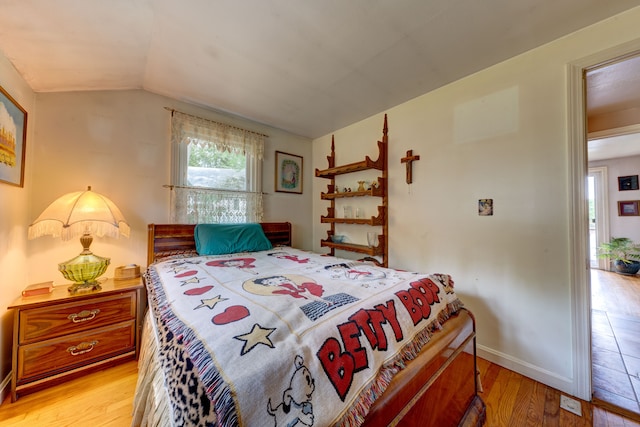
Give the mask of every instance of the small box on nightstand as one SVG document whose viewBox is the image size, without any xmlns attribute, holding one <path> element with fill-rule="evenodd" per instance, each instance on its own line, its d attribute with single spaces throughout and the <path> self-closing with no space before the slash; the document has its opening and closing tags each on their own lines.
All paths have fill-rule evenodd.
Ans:
<svg viewBox="0 0 640 427">
<path fill-rule="evenodd" d="M 128 264 L 128 265 L 116 267 L 114 274 L 114 280 L 118 281 L 119 280 L 129 280 L 135 278 L 140 278 L 140 266 L 133 264 Z"/>
</svg>

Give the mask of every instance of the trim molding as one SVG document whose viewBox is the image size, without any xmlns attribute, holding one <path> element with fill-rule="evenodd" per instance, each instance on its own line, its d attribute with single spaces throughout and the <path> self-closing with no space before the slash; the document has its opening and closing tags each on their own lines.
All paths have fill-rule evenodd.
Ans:
<svg viewBox="0 0 640 427">
<path fill-rule="evenodd" d="M 640 133 L 640 124 L 634 124 L 632 125 L 593 132 L 589 132 L 587 136 L 589 140 L 596 139 L 627 135 L 632 134 Z"/>
<path fill-rule="evenodd" d="M 571 394 L 584 400 L 592 401 L 591 357 L 591 293 L 588 240 L 588 212 L 587 208 L 586 179 L 588 173 L 587 156 L 587 146 L 584 74 L 586 70 L 592 69 L 616 62 L 640 52 L 640 40 L 634 40 L 577 60 L 567 65 L 567 119 L 569 167 L 569 190 L 570 228 L 569 245 L 571 262 L 572 326 L 573 369 L 574 379 Z"/>
<path fill-rule="evenodd" d="M 607 242 L 610 240 L 609 227 L 609 218 L 608 209 L 609 205 L 608 188 L 608 168 L 605 166 L 593 167 L 588 168 L 588 175 L 593 176 L 594 180 L 595 192 L 596 200 L 595 204 L 596 208 L 596 234 L 598 238 L 596 243 L 598 247 L 601 242 Z M 602 270 L 610 270 L 610 263 L 608 259 L 598 257 L 598 268 Z"/>
<path fill-rule="evenodd" d="M 591 344 L 590 335 L 591 329 L 590 270 L 588 229 L 589 231 L 588 216 L 587 175 L 588 175 L 586 121 L 585 107 L 586 103 L 584 72 L 586 66 L 581 63 L 568 64 L 568 116 L 569 182 L 570 197 L 569 202 L 570 221 L 569 232 L 569 245 L 571 264 L 570 277 L 571 285 L 572 333 L 573 373 L 574 379 L 571 394 L 587 401 L 591 401 L 592 394 L 591 371 Z"/>
<path fill-rule="evenodd" d="M 478 344 L 476 349 L 478 356 L 491 362 L 530 378 L 568 394 L 573 395 L 574 381 L 570 378 L 564 377 L 542 368 L 500 352 Z"/>
<path fill-rule="evenodd" d="M 9 371 L 9 372 L 5 378 L 0 383 L 0 404 L 3 402 L 10 393 L 10 387 L 12 376 L 12 371 Z"/>
</svg>

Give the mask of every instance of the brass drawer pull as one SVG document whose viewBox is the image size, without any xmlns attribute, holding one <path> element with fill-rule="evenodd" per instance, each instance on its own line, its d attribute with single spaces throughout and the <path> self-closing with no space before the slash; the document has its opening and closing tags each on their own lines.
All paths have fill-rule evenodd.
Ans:
<svg viewBox="0 0 640 427">
<path fill-rule="evenodd" d="M 87 353 L 93 350 L 95 346 L 95 345 L 99 344 L 97 340 L 95 340 L 91 342 L 83 342 L 77 345 L 78 346 L 73 346 L 69 347 L 66 351 L 70 353 L 73 356 L 81 355 L 82 354 Z"/>
<path fill-rule="evenodd" d="M 99 309 L 95 309 L 93 310 L 84 310 L 78 313 L 74 313 L 69 315 L 68 318 L 70 320 L 74 323 L 80 323 L 88 321 L 93 320 L 100 311 Z"/>
</svg>

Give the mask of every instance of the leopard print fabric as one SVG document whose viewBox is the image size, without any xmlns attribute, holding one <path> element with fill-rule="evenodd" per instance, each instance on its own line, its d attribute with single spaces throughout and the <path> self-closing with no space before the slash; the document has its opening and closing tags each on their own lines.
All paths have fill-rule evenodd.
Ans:
<svg viewBox="0 0 640 427">
<path fill-rule="evenodd" d="M 174 335 L 172 331 L 165 325 L 161 325 L 160 338 L 160 356 L 165 374 L 166 385 L 169 392 L 175 425 L 180 426 L 197 426 L 212 427 L 216 425 L 216 416 L 212 403 L 207 396 L 204 389 L 198 379 L 197 372 L 191 360 L 182 350 L 183 346 L 182 339 Z"/>
<path fill-rule="evenodd" d="M 161 321 L 157 306 L 157 297 L 152 286 L 147 286 L 150 310 L 154 312 L 153 318 L 158 332 L 159 350 L 159 359 L 164 373 L 165 383 L 170 401 L 170 405 L 173 416 L 173 425 L 182 427 L 192 426 L 213 427 L 217 425 L 217 418 L 214 408 L 198 378 L 198 373 L 193 363 L 184 350 L 184 344 L 181 337 L 176 336 L 168 326 Z M 153 278 L 148 269 L 144 275 L 145 283 L 152 283 Z M 170 254 L 175 258 L 179 259 L 184 257 L 188 254 Z"/>
</svg>

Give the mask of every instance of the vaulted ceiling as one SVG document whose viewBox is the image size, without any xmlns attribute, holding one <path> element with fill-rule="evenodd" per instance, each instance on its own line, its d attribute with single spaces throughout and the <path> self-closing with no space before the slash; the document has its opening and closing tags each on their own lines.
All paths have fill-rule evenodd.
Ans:
<svg viewBox="0 0 640 427">
<path fill-rule="evenodd" d="M 232 113 L 310 138 L 321 136 L 598 21 L 640 4 L 638 0 L 231 0 L 0 0 L 0 49 L 36 92 L 132 89 L 143 89 L 179 100 Z"/>
</svg>

